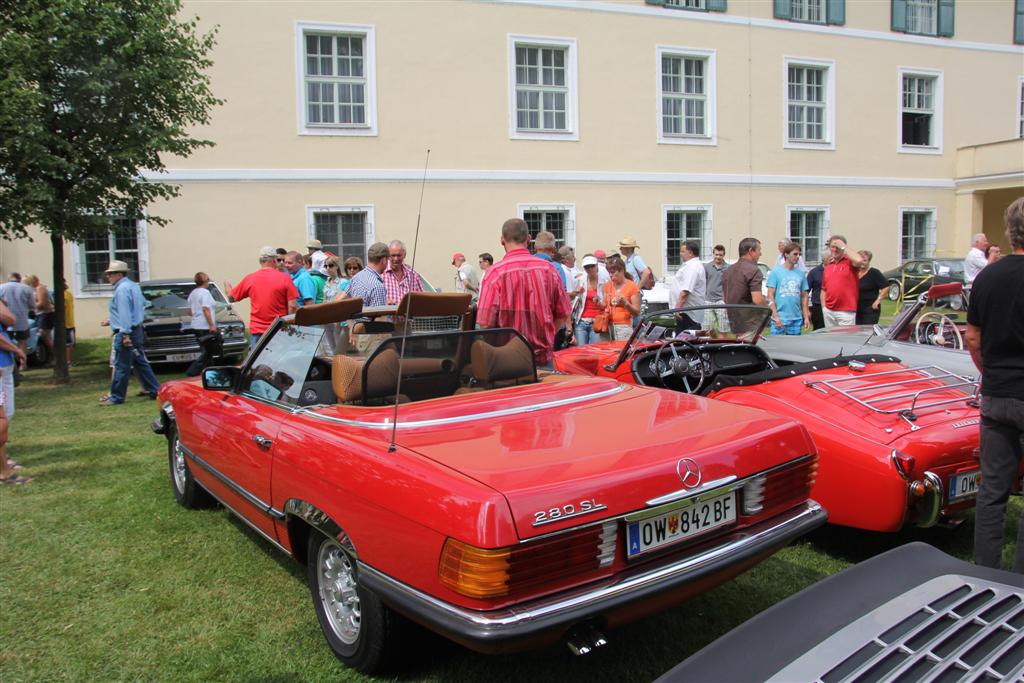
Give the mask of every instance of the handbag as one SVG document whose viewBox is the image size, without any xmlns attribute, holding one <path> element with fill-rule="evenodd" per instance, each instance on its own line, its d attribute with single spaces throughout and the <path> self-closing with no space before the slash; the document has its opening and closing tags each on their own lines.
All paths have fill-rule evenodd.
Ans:
<svg viewBox="0 0 1024 683">
<path fill-rule="evenodd" d="M 593 320 L 593 330 L 598 333 L 604 333 L 608 331 L 609 325 L 609 317 L 607 312 L 602 311 L 602 312 L 596 315 Z"/>
</svg>

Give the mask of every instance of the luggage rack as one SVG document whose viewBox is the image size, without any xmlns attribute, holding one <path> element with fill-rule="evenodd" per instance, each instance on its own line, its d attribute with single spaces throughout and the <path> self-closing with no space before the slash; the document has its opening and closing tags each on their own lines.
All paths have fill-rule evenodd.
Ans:
<svg viewBox="0 0 1024 683">
<path fill-rule="evenodd" d="M 804 385 L 827 394 L 826 387 L 868 409 L 879 414 L 895 414 L 907 421 L 913 432 L 920 428 L 913 423 L 917 418 L 917 410 L 964 402 L 971 407 L 979 407 L 979 382 L 935 366 L 919 366 L 910 368 L 826 380 L 805 380 Z M 941 385 L 873 398 L 863 398 L 854 394 L 875 391 L 888 387 L 903 387 L 923 383 L 931 383 L 937 380 L 947 380 Z M 877 378 L 889 375 L 906 375 L 910 373 L 918 373 L 919 377 L 844 389 L 837 385 L 854 381 L 860 381 L 867 377 Z M 927 394 L 943 392 L 949 389 L 961 389 L 965 396 L 956 398 L 937 398 L 929 402 Z"/>
</svg>

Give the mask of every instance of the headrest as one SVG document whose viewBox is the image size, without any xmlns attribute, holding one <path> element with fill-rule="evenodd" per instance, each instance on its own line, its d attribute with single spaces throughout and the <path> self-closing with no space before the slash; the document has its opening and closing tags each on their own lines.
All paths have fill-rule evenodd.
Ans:
<svg viewBox="0 0 1024 683">
<path fill-rule="evenodd" d="M 405 294 L 396 309 L 397 315 L 410 317 L 463 315 L 467 313 L 471 299 L 471 294 L 456 293 L 410 292 Z"/>
<path fill-rule="evenodd" d="M 317 304 L 311 304 L 301 307 L 296 311 L 294 320 L 297 325 L 310 325 L 340 322 L 351 319 L 362 310 L 363 298 L 355 298 L 347 298 L 340 301 Z"/>
<path fill-rule="evenodd" d="M 514 336 L 504 346 L 494 346 L 481 339 L 474 341 L 470 349 L 472 373 L 477 382 L 490 383 L 508 380 L 522 380 L 531 382 L 535 380 L 535 369 L 533 351 L 519 336 Z"/>
</svg>

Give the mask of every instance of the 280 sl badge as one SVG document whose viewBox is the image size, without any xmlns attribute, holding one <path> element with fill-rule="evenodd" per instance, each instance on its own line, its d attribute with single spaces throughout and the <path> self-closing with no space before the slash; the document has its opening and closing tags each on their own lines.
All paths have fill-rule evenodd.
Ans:
<svg viewBox="0 0 1024 683">
<path fill-rule="evenodd" d="M 597 503 L 595 498 L 581 500 L 576 503 L 570 503 L 561 506 L 535 512 L 533 526 L 538 526 L 559 521 L 570 518 L 592 513 L 606 509 L 606 505 Z"/>
</svg>

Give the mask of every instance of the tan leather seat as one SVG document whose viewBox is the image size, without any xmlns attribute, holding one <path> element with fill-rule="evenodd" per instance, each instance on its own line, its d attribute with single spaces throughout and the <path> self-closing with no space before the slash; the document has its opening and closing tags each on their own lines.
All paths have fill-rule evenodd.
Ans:
<svg viewBox="0 0 1024 683">
<path fill-rule="evenodd" d="M 364 396 L 363 375 L 365 360 L 344 355 L 334 355 L 332 366 L 332 386 L 338 401 L 348 403 L 362 401 Z M 366 399 L 393 397 L 397 388 L 399 373 L 398 352 L 389 348 L 373 357 L 367 372 L 365 391 Z"/>
<path fill-rule="evenodd" d="M 481 339 L 474 341 L 470 348 L 470 361 L 469 372 L 480 388 L 492 388 L 500 384 L 509 385 L 532 383 L 536 381 L 533 354 L 528 344 L 518 337 L 512 337 L 508 343 L 502 346 L 494 346 Z M 463 388 L 456 393 L 466 393 L 467 389 L 473 391 L 479 387 Z"/>
</svg>

